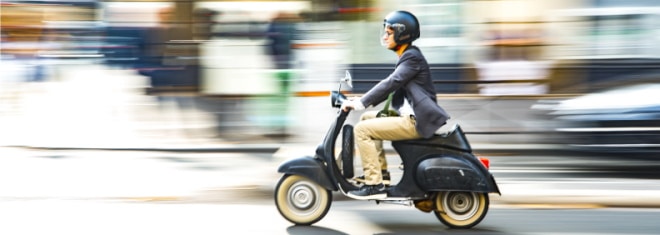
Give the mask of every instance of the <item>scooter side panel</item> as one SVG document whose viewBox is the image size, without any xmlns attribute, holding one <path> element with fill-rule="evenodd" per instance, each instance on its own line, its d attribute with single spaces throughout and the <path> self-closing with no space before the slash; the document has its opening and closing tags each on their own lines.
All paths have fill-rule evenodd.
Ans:
<svg viewBox="0 0 660 235">
<path fill-rule="evenodd" d="M 323 163 L 319 160 L 312 157 L 302 157 L 298 158 L 292 159 L 281 164 L 278 169 L 278 172 L 286 174 L 300 175 L 305 177 L 317 183 L 325 188 L 331 190 L 336 191 L 338 190 L 337 186 L 332 183 L 326 171 Z"/>
<path fill-rule="evenodd" d="M 462 191 L 485 192 L 493 192 L 500 193 L 496 185 L 493 181 L 493 177 L 488 173 L 484 173 L 482 169 L 466 159 L 461 157 L 451 156 L 435 156 L 425 159 L 417 166 L 416 179 L 421 188 L 430 191 Z"/>
</svg>

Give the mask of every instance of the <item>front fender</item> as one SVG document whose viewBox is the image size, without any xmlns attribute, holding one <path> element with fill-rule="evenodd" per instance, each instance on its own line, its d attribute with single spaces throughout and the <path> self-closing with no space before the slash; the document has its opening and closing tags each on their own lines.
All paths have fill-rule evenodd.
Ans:
<svg viewBox="0 0 660 235">
<path fill-rule="evenodd" d="M 423 161 L 417 166 L 416 179 L 421 188 L 427 191 L 466 191 L 490 193 L 500 193 L 494 178 L 486 168 L 477 160 L 472 160 L 465 156 L 445 156 L 440 155 L 436 156 L 432 156 Z"/>
<path fill-rule="evenodd" d="M 302 157 L 289 160 L 281 164 L 278 169 L 278 172 L 286 174 L 299 175 L 303 176 L 317 183 L 328 190 L 337 191 L 338 189 L 336 185 L 332 184 L 329 175 L 325 169 L 325 165 L 319 160 L 315 158 L 311 157 Z"/>
</svg>

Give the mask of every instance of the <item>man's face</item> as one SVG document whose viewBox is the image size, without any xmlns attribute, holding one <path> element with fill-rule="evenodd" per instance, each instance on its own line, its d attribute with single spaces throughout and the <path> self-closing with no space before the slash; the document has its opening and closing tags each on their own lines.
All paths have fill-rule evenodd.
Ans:
<svg viewBox="0 0 660 235">
<path fill-rule="evenodd" d="M 382 38 L 385 47 L 391 50 L 395 48 L 397 45 L 394 39 L 394 31 L 392 28 L 388 27 L 386 27 L 382 36 L 384 38 Z"/>
</svg>

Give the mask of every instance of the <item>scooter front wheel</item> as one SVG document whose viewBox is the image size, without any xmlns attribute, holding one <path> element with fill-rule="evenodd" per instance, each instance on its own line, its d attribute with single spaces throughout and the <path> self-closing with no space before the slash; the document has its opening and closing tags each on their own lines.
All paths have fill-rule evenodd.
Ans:
<svg viewBox="0 0 660 235">
<path fill-rule="evenodd" d="M 284 175 L 279 181 L 275 190 L 275 201 L 277 209 L 284 218 L 297 225 L 310 225 L 322 219 L 327 213 L 330 207 L 332 200 L 332 196 L 331 192 L 313 181 L 305 177 L 297 175 Z"/>
<path fill-rule="evenodd" d="M 489 205 L 489 198 L 487 193 L 465 192 L 441 192 L 437 194 L 435 201 L 436 209 L 434 212 L 437 218 L 444 224 L 452 228 L 470 228 L 476 225 L 484 218 L 487 213 Z"/>
</svg>

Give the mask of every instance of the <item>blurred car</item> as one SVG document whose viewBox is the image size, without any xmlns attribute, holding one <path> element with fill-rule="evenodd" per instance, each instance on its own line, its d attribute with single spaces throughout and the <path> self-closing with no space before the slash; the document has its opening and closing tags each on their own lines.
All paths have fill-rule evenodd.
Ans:
<svg viewBox="0 0 660 235">
<path fill-rule="evenodd" d="M 555 126 L 555 132 L 560 142 L 576 149 L 583 150 L 611 152 L 615 151 L 638 152 L 660 152 L 660 83 L 644 83 L 613 88 L 599 92 L 592 93 L 561 101 L 551 106 L 545 106 Z"/>
</svg>

